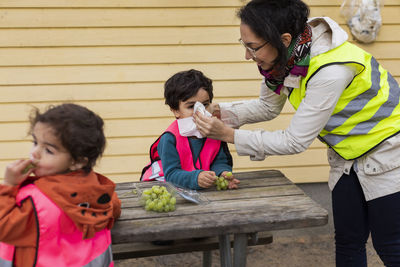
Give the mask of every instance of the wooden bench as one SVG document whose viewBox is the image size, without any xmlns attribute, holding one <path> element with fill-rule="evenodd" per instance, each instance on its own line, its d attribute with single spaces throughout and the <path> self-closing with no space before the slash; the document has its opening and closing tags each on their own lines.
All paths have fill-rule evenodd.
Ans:
<svg viewBox="0 0 400 267">
<path fill-rule="evenodd" d="M 175 240 L 172 244 L 164 245 L 155 245 L 150 242 L 113 244 L 112 247 L 114 260 L 128 259 L 131 258 L 146 257 L 163 255 L 183 253 L 198 251 L 203 251 L 203 266 L 211 266 L 212 258 L 211 250 L 219 249 L 219 241 L 218 237 L 207 237 L 209 238 L 187 239 Z M 254 246 L 272 243 L 273 238 L 270 232 L 261 232 L 260 233 L 248 234 L 248 246 Z M 230 244 L 233 248 L 233 239 L 231 236 Z"/>
</svg>

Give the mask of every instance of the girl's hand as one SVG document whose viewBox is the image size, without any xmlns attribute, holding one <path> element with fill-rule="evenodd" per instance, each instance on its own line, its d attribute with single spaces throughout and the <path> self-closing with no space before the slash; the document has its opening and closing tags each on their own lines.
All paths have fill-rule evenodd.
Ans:
<svg viewBox="0 0 400 267">
<path fill-rule="evenodd" d="M 194 117 L 194 121 L 199 131 L 202 135 L 213 139 L 220 140 L 230 143 L 234 143 L 234 129 L 227 126 L 219 119 L 216 117 L 208 117 L 203 115 L 199 112 L 196 112 L 193 117 Z"/>
<path fill-rule="evenodd" d="M 9 164 L 6 168 L 4 178 L 4 182 L 2 182 L 6 185 L 14 186 L 19 184 L 22 182 L 32 173 L 33 169 L 31 168 L 26 172 L 24 174 L 24 170 L 32 163 L 32 159 L 24 159 L 26 160 L 21 159 Z"/>
<path fill-rule="evenodd" d="M 208 188 L 212 186 L 215 183 L 216 179 L 216 175 L 214 171 L 203 171 L 199 173 L 198 178 L 198 185 L 203 188 Z"/>
<path fill-rule="evenodd" d="M 221 177 L 222 176 L 229 182 L 228 187 L 230 189 L 237 189 L 240 182 L 238 179 L 234 178 L 234 174 L 233 176 L 232 172 L 225 171 L 221 173 Z"/>
</svg>

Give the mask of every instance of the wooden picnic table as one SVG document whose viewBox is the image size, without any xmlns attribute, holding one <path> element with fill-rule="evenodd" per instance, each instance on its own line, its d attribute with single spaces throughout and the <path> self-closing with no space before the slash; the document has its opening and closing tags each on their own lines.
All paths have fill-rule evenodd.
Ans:
<svg viewBox="0 0 400 267">
<path fill-rule="evenodd" d="M 122 214 L 112 230 L 112 236 L 113 244 L 193 238 L 219 236 L 221 266 L 232 266 L 232 257 L 229 236 L 234 234 L 233 265 L 242 267 L 246 265 L 247 247 L 248 234 L 268 231 L 318 226 L 326 224 L 328 220 L 328 213 L 281 173 L 277 170 L 258 171 L 234 173 L 235 177 L 240 180 L 239 189 L 233 190 L 217 191 L 215 187 L 198 191 L 204 197 L 210 201 L 206 204 L 199 205 L 177 197 L 176 211 L 160 213 L 145 211 L 138 198 L 135 194 L 135 183 L 119 183 L 116 190 L 122 201 Z"/>
</svg>

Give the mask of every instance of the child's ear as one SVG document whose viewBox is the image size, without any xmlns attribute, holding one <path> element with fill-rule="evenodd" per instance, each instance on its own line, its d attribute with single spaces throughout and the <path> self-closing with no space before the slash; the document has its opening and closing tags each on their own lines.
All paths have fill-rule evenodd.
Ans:
<svg viewBox="0 0 400 267">
<path fill-rule="evenodd" d="M 170 108 L 171 112 L 173 112 L 174 115 L 176 119 L 179 119 L 181 114 L 180 114 L 179 110 L 177 110 Z"/>
<path fill-rule="evenodd" d="M 86 157 L 82 157 L 84 158 L 79 158 L 77 161 L 73 160 L 71 164 L 69 169 L 72 171 L 80 170 L 81 169 L 88 163 L 88 158 Z"/>
</svg>

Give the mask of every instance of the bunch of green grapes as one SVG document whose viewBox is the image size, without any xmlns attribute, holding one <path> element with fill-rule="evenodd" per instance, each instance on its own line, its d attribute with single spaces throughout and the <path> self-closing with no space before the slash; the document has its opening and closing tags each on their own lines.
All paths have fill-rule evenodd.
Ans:
<svg viewBox="0 0 400 267">
<path fill-rule="evenodd" d="M 217 190 L 224 190 L 228 189 L 228 187 L 229 181 L 222 176 L 220 177 L 215 177 L 217 178 L 215 182 L 216 186 L 217 186 Z M 228 178 L 232 176 L 232 174 L 233 173 L 230 172 L 226 173 L 226 177 L 228 177 Z"/>
<path fill-rule="evenodd" d="M 222 177 L 215 177 L 217 178 L 215 182 L 217 189 L 218 190 L 226 190 L 228 187 L 228 179 L 227 181 L 224 177 L 220 176 Z"/>
<path fill-rule="evenodd" d="M 150 189 L 147 189 L 143 191 L 141 198 L 143 202 L 144 204 L 145 202 L 145 210 L 147 211 L 166 212 L 173 211 L 175 210 L 176 198 L 173 196 L 168 191 L 165 186 L 161 186 L 155 185 Z"/>
</svg>

